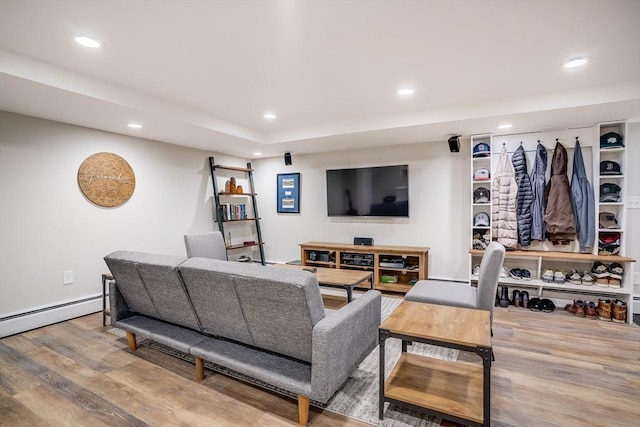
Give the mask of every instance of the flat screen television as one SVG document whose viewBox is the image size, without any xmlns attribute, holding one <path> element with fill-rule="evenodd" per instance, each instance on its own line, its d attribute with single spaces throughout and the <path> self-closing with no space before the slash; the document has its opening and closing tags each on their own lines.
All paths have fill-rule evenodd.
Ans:
<svg viewBox="0 0 640 427">
<path fill-rule="evenodd" d="M 327 204 L 328 216 L 332 217 L 339 216 L 409 217 L 408 188 L 408 165 L 372 167 L 345 169 L 332 169 L 326 171 L 327 195 Z"/>
</svg>

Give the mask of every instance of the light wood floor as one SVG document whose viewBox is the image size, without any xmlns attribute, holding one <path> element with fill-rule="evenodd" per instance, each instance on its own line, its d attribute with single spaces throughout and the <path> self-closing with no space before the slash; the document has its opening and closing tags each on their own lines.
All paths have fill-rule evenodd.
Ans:
<svg viewBox="0 0 640 427">
<path fill-rule="evenodd" d="M 294 401 L 208 371 L 205 381 L 197 382 L 193 365 L 141 346 L 134 354 L 129 351 L 125 340 L 108 333 L 101 325 L 101 314 L 94 314 L 0 340 L 0 426 L 176 426 L 297 426 L 297 407 Z M 537 313 L 522 309 L 496 309 L 493 344 L 496 357 L 492 370 L 492 426 L 637 426 L 640 420 L 640 327 L 576 318 L 565 312 Z M 311 408 L 309 426 L 364 426 L 360 422 Z M 460 359 L 471 362 L 476 358 L 464 353 Z M 448 427 L 456 424 L 442 422 Z"/>
</svg>

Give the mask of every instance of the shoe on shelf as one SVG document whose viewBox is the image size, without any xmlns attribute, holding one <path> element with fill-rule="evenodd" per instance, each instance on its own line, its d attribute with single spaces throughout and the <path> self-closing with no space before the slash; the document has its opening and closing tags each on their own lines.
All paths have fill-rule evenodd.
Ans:
<svg viewBox="0 0 640 427">
<path fill-rule="evenodd" d="M 508 307 L 510 302 L 509 301 L 509 294 L 508 287 L 502 285 L 501 290 L 501 294 L 499 303 L 500 307 Z"/>
<path fill-rule="evenodd" d="M 608 287 L 608 285 L 610 274 L 605 264 L 600 261 L 595 261 L 591 269 L 591 273 L 596 279 L 596 285 L 603 287 Z"/>
<path fill-rule="evenodd" d="M 586 318 L 592 319 L 596 319 L 597 317 L 596 304 L 593 302 L 588 302 L 584 304 L 584 313 Z"/>
<path fill-rule="evenodd" d="M 611 321 L 619 323 L 626 323 L 627 311 L 627 305 L 625 302 L 618 299 L 612 300 L 612 314 Z"/>
<path fill-rule="evenodd" d="M 622 279 L 624 274 L 623 266 L 619 263 L 615 262 L 610 265 L 608 269 L 609 275 L 609 281 L 608 286 L 612 287 L 621 288 Z"/>
<path fill-rule="evenodd" d="M 607 299 L 599 299 L 596 309 L 597 317 L 599 320 L 608 321 L 612 321 L 612 315 L 611 311 L 612 307 L 611 300 Z"/>
<path fill-rule="evenodd" d="M 509 274 L 506 268 L 504 266 L 502 267 L 501 268 L 499 277 L 502 278 L 508 278 L 509 276 Z"/>
<path fill-rule="evenodd" d="M 582 274 L 581 280 L 582 284 L 588 286 L 592 286 L 595 279 L 593 275 L 589 272 L 588 271 L 584 271 Z"/>
<path fill-rule="evenodd" d="M 541 299 L 537 297 L 535 297 L 529 300 L 528 308 L 532 311 L 541 311 Z"/>
<path fill-rule="evenodd" d="M 542 313 L 543 312 L 549 313 L 554 311 L 556 307 L 554 303 L 549 299 L 543 298 L 540 303 Z"/>
<path fill-rule="evenodd" d="M 572 284 L 579 285 L 582 283 L 582 277 L 578 272 L 577 270 L 573 269 L 567 273 L 566 278 L 567 281 Z"/>
<path fill-rule="evenodd" d="M 510 276 L 515 279 L 520 280 L 522 279 L 521 269 L 519 268 L 514 268 L 509 271 Z"/>
<path fill-rule="evenodd" d="M 565 305 L 564 309 L 570 313 L 576 316 L 581 317 L 585 317 L 584 302 L 580 300 L 574 300 L 573 304 L 569 304 Z"/>
<path fill-rule="evenodd" d="M 554 272 L 553 281 L 555 283 L 560 284 L 564 284 L 565 282 L 566 281 L 564 272 L 561 270 L 557 270 Z"/>
<path fill-rule="evenodd" d="M 521 297 L 521 292 L 518 290 L 514 290 L 513 293 L 512 304 L 516 307 L 520 307 Z"/>
<path fill-rule="evenodd" d="M 479 276 L 480 268 L 480 264 L 474 264 L 472 270 L 472 275 L 477 276 Z"/>
<path fill-rule="evenodd" d="M 542 280 L 547 283 L 552 283 L 554 280 L 554 271 L 550 269 L 546 269 L 542 275 Z"/>
<path fill-rule="evenodd" d="M 531 280 L 531 275 L 530 271 L 525 269 L 521 269 L 521 274 L 522 280 Z"/>
<path fill-rule="evenodd" d="M 529 306 L 529 293 L 526 291 L 521 291 L 521 302 L 520 306 L 524 308 L 528 308 Z"/>
</svg>

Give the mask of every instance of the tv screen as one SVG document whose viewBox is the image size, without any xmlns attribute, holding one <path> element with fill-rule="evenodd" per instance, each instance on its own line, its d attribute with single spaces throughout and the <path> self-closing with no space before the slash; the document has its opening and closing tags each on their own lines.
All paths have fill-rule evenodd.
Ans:
<svg viewBox="0 0 640 427">
<path fill-rule="evenodd" d="M 391 166 L 373 167 L 346 169 L 334 169 L 326 171 L 328 216 L 374 216 L 409 217 L 408 200 L 408 165 Z"/>
</svg>

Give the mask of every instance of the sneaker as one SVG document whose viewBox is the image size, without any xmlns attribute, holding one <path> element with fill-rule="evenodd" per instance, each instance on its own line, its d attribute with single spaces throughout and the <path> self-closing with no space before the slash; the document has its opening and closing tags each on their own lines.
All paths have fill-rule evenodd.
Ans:
<svg viewBox="0 0 640 427">
<path fill-rule="evenodd" d="M 592 286 L 595 279 L 593 275 L 589 272 L 588 271 L 584 271 L 582 274 L 581 280 L 583 285 L 590 286 Z"/>
<path fill-rule="evenodd" d="M 592 275 L 596 278 L 596 285 L 603 287 L 608 287 L 609 278 L 610 274 L 605 264 L 600 261 L 595 261 L 592 267 L 591 271 Z"/>
<path fill-rule="evenodd" d="M 509 276 L 509 274 L 506 268 L 503 266 L 500 271 L 500 273 L 499 277 L 502 278 L 508 278 Z"/>
<path fill-rule="evenodd" d="M 608 282 L 609 287 L 614 287 L 618 288 L 621 287 L 622 280 L 624 272 L 623 266 L 619 263 L 615 262 L 610 265 L 608 269 L 609 275 L 609 284 Z"/>
<path fill-rule="evenodd" d="M 522 279 L 521 269 L 519 268 L 514 268 L 509 271 L 510 276 L 515 279 L 520 280 Z"/>
<path fill-rule="evenodd" d="M 521 274 L 522 280 L 531 280 L 531 275 L 530 271 L 525 269 L 521 269 Z"/>
<path fill-rule="evenodd" d="M 582 276 L 576 271 L 578 270 L 573 269 L 567 273 L 566 278 L 567 281 L 572 284 L 579 285 L 582 283 Z"/>
<path fill-rule="evenodd" d="M 627 309 L 627 303 L 617 299 L 612 301 L 611 308 L 612 306 L 612 314 L 611 321 L 619 323 L 626 323 Z"/>
<path fill-rule="evenodd" d="M 565 282 L 566 281 L 564 272 L 561 270 L 557 270 L 554 272 L 553 281 L 555 283 L 560 284 L 564 284 Z"/>
<path fill-rule="evenodd" d="M 480 268 L 480 264 L 474 264 L 472 270 L 472 275 L 477 276 L 479 276 Z"/>
<path fill-rule="evenodd" d="M 542 275 L 542 280 L 547 283 L 552 283 L 554 280 L 554 271 L 550 269 L 546 269 Z"/>
</svg>

